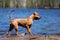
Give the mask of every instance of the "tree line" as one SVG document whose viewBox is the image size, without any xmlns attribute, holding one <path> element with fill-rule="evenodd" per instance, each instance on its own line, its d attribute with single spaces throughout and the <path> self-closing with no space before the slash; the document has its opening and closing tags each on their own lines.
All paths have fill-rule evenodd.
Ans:
<svg viewBox="0 0 60 40">
<path fill-rule="evenodd" d="M 0 0 L 0 8 L 60 8 L 60 0 Z"/>
</svg>

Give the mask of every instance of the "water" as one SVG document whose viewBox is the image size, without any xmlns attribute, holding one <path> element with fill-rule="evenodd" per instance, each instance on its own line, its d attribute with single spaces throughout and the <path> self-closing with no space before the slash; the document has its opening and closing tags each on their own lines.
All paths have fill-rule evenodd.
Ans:
<svg viewBox="0 0 60 40">
<path fill-rule="evenodd" d="M 60 9 L 32 9 L 26 8 L 28 9 L 18 8 L 12 8 L 15 10 L 12 14 L 12 18 L 25 18 L 31 15 L 32 13 L 36 11 L 37 12 L 38 12 L 41 17 L 41 19 L 39 20 L 35 20 L 33 24 L 32 25 L 31 29 L 33 34 L 60 34 Z M 8 12 L 12 9 L 10 8 L 0 8 L 0 35 L 2 35 L 6 33 L 7 32 L 9 28 L 10 20 L 8 15 L 9 13 Z M 25 32 L 28 31 L 24 28 L 23 27 L 19 27 L 18 33 L 20 34 Z M 15 33 L 15 29 L 14 31 L 13 29 L 11 34 L 14 34 Z"/>
</svg>

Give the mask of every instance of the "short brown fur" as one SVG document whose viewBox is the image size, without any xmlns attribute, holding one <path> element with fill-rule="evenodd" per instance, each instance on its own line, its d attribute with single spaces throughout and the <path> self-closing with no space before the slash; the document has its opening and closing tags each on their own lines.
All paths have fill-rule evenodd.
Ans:
<svg viewBox="0 0 60 40">
<path fill-rule="evenodd" d="M 27 18 L 23 18 L 11 19 L 10 22 L 10 27 L 7 33 L 7 35 L 10 35 L 10 31 L 11 33 L 12 29 L 15 29 L 16 33 L 17 36 L 18 34 L 18 26 L 22 26 L 22 27 L 26 28 L 29 34 L 32 35 L 31 30 L 30 29 L 32 24 L 34 20 L 38 20 L 42 17 L 40 16 L 39 16 L 37 12 L 34 12 L 32 15 Z"/>
</svg>

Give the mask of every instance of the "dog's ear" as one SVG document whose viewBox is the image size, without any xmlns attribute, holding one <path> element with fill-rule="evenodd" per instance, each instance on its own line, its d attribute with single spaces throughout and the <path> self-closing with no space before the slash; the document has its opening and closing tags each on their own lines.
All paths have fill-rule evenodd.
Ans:
<svg viewBox="0 0 60 40">
<path fill-rule="evenodd" d="M 35 15 L 36 15 L 36 12 L 32 13 Z"/>
</svg>

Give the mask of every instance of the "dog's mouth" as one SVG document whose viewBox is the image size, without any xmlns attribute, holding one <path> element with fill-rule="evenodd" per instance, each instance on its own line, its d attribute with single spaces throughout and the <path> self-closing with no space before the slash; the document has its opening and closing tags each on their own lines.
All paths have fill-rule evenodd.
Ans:
<svg viewBox="0 0 60 40">
<path fill-rule="evenodd" d="M 35 20 L 39 20 L 41 18 L 39 17 L 35 17 Z"/>
</svg>

